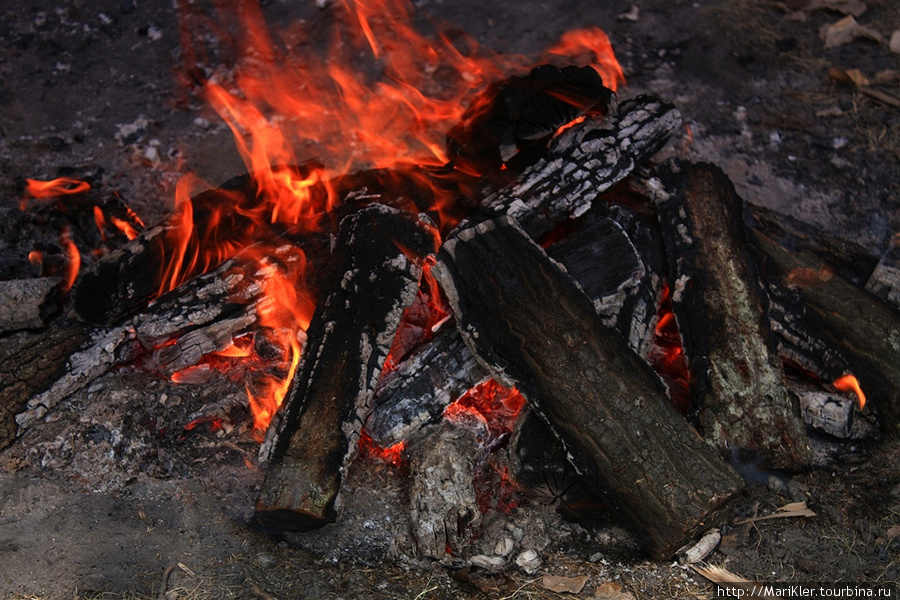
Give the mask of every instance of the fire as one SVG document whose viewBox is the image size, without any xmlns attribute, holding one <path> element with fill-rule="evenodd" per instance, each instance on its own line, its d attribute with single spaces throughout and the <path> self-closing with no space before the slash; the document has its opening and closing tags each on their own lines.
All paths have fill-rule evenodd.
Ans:
<svg viewBox="0 0 900 600">
<path fill-rule="evenodd" d="M 83 181 L 67 178 L 57 178 L 49 181 L 45 181 L 33 179 L 26 179 L 26 185 L 25 192 L 27 197 L 38 199 L 42 199 L 55 198 L 61 196 L 79 194 L 89 191 L 91 187 L 89 183 Z"/>
<path fill-rule="evenodd" d="M 81 265 L 81 257 L 78 249 L 72 239 L 70 229 L 66 226 L 60 235 L 60 244 L 64 249 L 67 260 L 63 280 L 62 291 L 68 291 L 74 283 Z"/>
<path fill-rule="evenodd" d="M 860 386 L 858 379 L 853 374 L 847 374 L 835 380 L 832 385 L 838 390 L 847 392 L 852 391 L 857 395 L 860 411 L 866 406 L 866 397 Z"/>
<path fill-rule="evenodd" d="M 237 148 L 253 180 L 255 197 L 219 190 L 210 196 L 196 195 L 205 185 L 192 176 L 184 177 L 177 186 L 174 213 L 160 240 L 163 262 L 160 270 L 158 295 L 238 254 L 262 261 L 264 299 L 257 305 L 260 326 L 283 354 L 278 361 L 287 366 L 278 376 L 255 375 L 247 387 L 256 433 L 261 435 L 284 397 L 301 356 L 303 334 L 315 309 L 304 256 L 299 256 L 296 268 L 266 263 L 264 257 L 283 232 L 317 228 L 323 217 L 340 202 L 331 184 L 344 174 L 365 169 L 409 167 L 416 184 L 433 187 L 431 214 L 445 228 L 455 222 L 453 195 L 420 174 L 422 169 L 447 167 L 446 134 L 461 118 L 468 104 L 490 83 L 533 67 L 534 60 L 521 56 L 502 56 L 480 47 L 470 38 L 442 33 L 427 37 L 414 30 L 412 5 L 402 0 L 351 0 L 330 4 L 334 25 L 327 48 L 320 50 L 324 30 L 302 23 L 273 35 L 255 1 L 237 0 L 221 4 L 216 24 L 193 3 L 185 0 L 179 6 L 186 80 L 199 85 L 202 94 L 232 131 Z M 551 61 L 563 55 L 593 66 L 612 90 L 625 81 L 606 34 L 594 27 L 567 34 L 541 59 Z M 398 337 L 405 346 L 393 348 L 386 368 L 390 368 L 412 344 L 426 339 L 446 313 L 426 267 L 416 316 L 406 319 L 422 331 Z M 207 49 L 199 32 L 212 32 L 236 53 L 233 70 L 206 64 Z M 488 397 L 503 396 L 502 404 L 516 405 L 514 392 L 484 391 Z M 321 163 L 303 161 L 314 155 Z"/>
<path fill-rule="evenodd" d="M 655 327 L 653 343 L 648 359 L 651 365 L 666 384 L 672 404 L 684 415 L 688 412 L 690 401 L 690 376 L 678 326 L 672 307 L 671 291 L 668 286 L 663 286 L 660 304 L 658 311 L 658 320 Z"/>
<path fill-rule="evenodd" d="M 471 389 L 458 399 L 446 407 L 444 414 L 445 418 L 452 420 L 465 420 L 471 418 L 484 422 L 495 442 L 512 433 L 517 419 L 525 405 L 525 399 L 517 389 L 504 387 L 493 379 L 489 379 Z"/>
</svg>

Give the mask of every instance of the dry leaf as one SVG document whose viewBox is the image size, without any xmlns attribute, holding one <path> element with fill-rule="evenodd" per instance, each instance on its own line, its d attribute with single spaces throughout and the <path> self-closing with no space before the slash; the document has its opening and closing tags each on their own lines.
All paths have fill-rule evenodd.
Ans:
<svg viewBox="0 0 900 600">
<path fill-rule="evenodd" d="M 900 526 L 895 525 L 890 527 L 887 531 L 886 536 L 889 541 L 895 538 L 900 537 Z"/>
<path fill-rule="evenodd" d="M 805 517 L 816 517 L 816 513 L 809 509 L 805 502 L 797 502 L 787 504 L 777 509 L 776 512 L 765 516 L 760 516 L 754 517 L 737 522 L 736 525 L 780 518 Z"/>
<path fill-rule="evenodd" d="M 890 39 L 889 45 L 890 49 L 893 53 L 900 54 L 900 28 L 899 30 L 894 31 Z"/>
<path fill-rule="evenodd" d="M 865 37 L 880 43 L 885 41 L 883 36 L 877 31 L 859 24 L 854 17 L 850 15 L 832 24 L 823 26 L 820 31 L 820 35 L 825 42 L 825 48 L 832 48 L 849 43 L 860 37 Z"/>
<path fill-rule="evenodd" d="M 623 587 L 621 584 L 613 582 L 605 582 L 599 586 L 590 600 L 634 600 L 634 596 L 628 591 L 623 591 Z"/>
<path fill-rule="evenodd" d="M 587 575 L 571 577 L 548 575 L 543 575 L 542 586 L 548 590 L 559 593 L 570 593 L 577 594 L 583 589 L 588 580 Z"/>
</svg>

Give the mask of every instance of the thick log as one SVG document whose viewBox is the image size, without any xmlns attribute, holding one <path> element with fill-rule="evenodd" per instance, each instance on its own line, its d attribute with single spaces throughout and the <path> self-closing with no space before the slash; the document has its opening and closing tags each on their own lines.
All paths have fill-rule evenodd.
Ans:
<svg viewBox="0 0 900 600">
<path fill-rule="evenodd" d="M 3 309 L 0 319 L 0 334 L 25 329 L 35 329 L 44 327 L 47 323 L 48 319 L 59 310 L 59 291 L 60 277 L 42 277 L 31 279 L 22 279 L 10 281 L 0 281 L 0 305 Z"/>
<path fill-rule="evenodd" d="M 69 356 L 85 341 L 86 335 L 82 326 L 76 325 L 54 327 L 36 334 L 21 332 L 5 337 L 0 345 L 0 450 L 12 443 L 18 431 L 16 416 L 26 408 L 28 400 L 65 373 Z"/>
<path fill-rule="evenodd" d="M 580 472 L 640 534 L 647 550 L 656 558 L 668 557 L 697 533 L 722 518 L 728 504 L 744 486 L 740 478 L 668 403 L 660 380 L 619 334 L 603 326 L 591 303 L 574 281 L 507 217 L 466 229 L 444 244 L 433 272 L 449 299 L 465 342 L 499 382 L 517 388 L 562 441 Z"/>
<path fill-rule="evenodd" d="M 343 220 L 335 248 L 333 279 L 319 301 L 309 329 L 306 348 L 282 407 L 271 424 L 259 454 L 270 465 L 255 508 L 255 521 L 267 530 L 300 531 L 321 526 L 336 519 L 341 482 L 357 450 L 361 428 L 371 409 L 373 393 L 403 311 L 415 298 L 422 266 L 416 262 L 435 249 L 435 231 L 416 215 L 379 205 L 373 205 Z"/>
<path fill-rule="evenodd" d="M 532 238 L 538 238 L 562 221 L 583 215 L 595 200 L 639 166 L 650 160 L 666 143 L 681 125 L 681 115 L 673 105 L 656 97 L 642 95 L 622 102 L 603 119 L 591 118 L 568 129 L 552 142 L 546 156 L 524 170 L 511 185 L 487 194 L 479 203 L 488 214 L 513 216 Z"/>
<path fill-rule="evenodd" d="M 650 186 L 666 242 L 674 311 L 682 338 L 691 377 L 692 403 L 698 408 L 702 434 L 723 451 L 749 451 L 760 454 L 769 465 L 780 468 L 799 468 L 809 463 L 810 456 L 805 429 L 799 417 L 799 408 L 785 386 L 783 369 L 774 348 L 766 314 L 765 298 L 759 287 L 757 274 L 744 223 L 744 205 L 725 174 L 713 165 L 671 161 L 659 167 Z"/>
<path fill-rule="evenodd" d="M 882 428 L 893 435 L 900 433 L 900 312 L 838 275 L 819 257 L 807 250 L 792 253 L 761 233 L 755 233 L 754 243 L 765 255 L 763 274 L 770 285 L 779 287 L 784 295 L 791 294 L 800 299 L 806 309 L 802 312 L 791 310 L 794 329 L 800 332 L 807 344 L 830 348 L 835 358 L 827 367 L 834 369 L 826 375 L 827 380 L 848 373 L 837 370 L 845 363 L 879 414 Z"/>
</svg>

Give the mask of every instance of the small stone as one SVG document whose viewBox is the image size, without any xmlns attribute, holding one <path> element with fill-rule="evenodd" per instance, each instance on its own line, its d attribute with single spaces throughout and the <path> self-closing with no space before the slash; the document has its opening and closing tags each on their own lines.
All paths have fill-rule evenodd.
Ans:
<svg viewBox="0 0 900 600">
<path fill-rule="evenodd" d="M 782 494 L 787 492 L 788 488 L 786 484 L 783 479 L 774 475 L 770 475 L 767 480 L 767 485 L 768 489 L 777 494 Z"/>
</svg>

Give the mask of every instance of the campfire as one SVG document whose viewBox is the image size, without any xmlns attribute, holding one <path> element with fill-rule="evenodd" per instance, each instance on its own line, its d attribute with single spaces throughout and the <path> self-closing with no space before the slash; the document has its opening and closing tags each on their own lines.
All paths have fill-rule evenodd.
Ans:
<svg viewBox="0 0 900 600">
<path fill-rule="evenodd" d="M 684 126 L 677 106 L 662 97 L 629 94 L 608 38 L 596 27 L 569 32 L 538 57 L 496 56 L 456 31 L 423 36 L 403 3 L 368 1 L 335 6 L 331 45 L 320 54 L 302 26 L 273 37 L 257 7 L 241 1 L 216 33 L 238 51 L 232 69 L 210 63 L 204 34 L 215 27 L 202 12 L 183 6 L 183 77 L 229 126 L 248 171 L 216 187 L 187 175 L 179 182 L 172 217 L 149 226 L 113 192 L 84 179 L 28 180 L 20 209 L 61 212 L 57 241 L 37 247 L 29 257 L 33 275 L 0 282 L 10 312 L 1 322 L 3 335 L 43 329 L 40 342 L 11 349 L 7 373 L 23 372 L 40 356 L 40 373 L 7 384 L 0 444 L 8 446 L 114 370 L 150 371 L 177 384 L 204 382 L 211 372 L 223 373 L 249 409 L 246 432 L 260 444 L 258 460 L 266 472 L 250 525 L 279 537 L 341 525 L 347 475 L 358 454 L 381 457 L 404 475 L 409 495 L 401 513 L 411 534 L 403 551 L 451 565 L 531 569 L 530 556 L 486 531 L 521 509 L 546 481 L 562 474 L 562 505 L 571 482 L 632 535 L 644 554 L 665 561 L 730 520 L 746 485 L 738 472 L 794 472 L 828 463 L 827 445 L 898 428 L 896 276 L 887 257 L 860 280 L 855 249 L 799 222 L 745 204 L 721 168 L 660 152 Z M 193 418 L 183 429 L 233 427 L 242 416 L 220 414 Z"/>
</svg>

